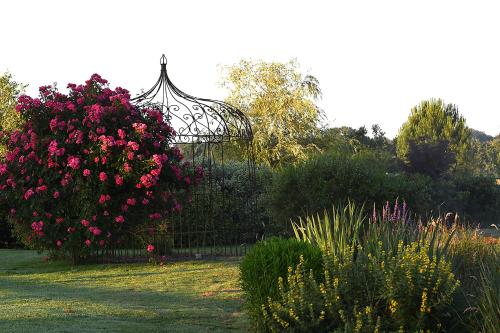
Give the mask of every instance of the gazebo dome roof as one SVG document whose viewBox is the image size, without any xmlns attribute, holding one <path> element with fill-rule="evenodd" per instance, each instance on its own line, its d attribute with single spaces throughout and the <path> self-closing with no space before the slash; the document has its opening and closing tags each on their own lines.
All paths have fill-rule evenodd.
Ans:
<svg viewBox="0 0 500 333">
<path fill-rule="evenodd" d="M 176 132 L 174 143 L 218 143 L 241 139 L 251 141 L 253 137 L 250 123 L 248 119 L 240 110 L 229 104 L 221 101 L 195 97 L 183 92 L 173 84 L 168 75 L 166 67 L 167 60 L 164 54 L 160 59 L 161 69 L 160 76 L 152 88 L 131 100 L 140 107 L 148 107 L 161 110 L 167 120 Z"/>
</svg>

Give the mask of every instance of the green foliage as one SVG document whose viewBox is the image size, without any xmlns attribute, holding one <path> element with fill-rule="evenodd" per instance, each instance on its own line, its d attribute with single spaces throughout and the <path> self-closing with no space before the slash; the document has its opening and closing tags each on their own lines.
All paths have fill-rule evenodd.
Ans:
<svg viewBox="0 0 500 333">
<path fill-rule="evenodd" d="M 406 200 L 414 212 L 427 211 L 432 205 L 431 199 L 432 183 L 430 178 L 422 175 L 406 175 L 399 173 L 388 173 L 387 170 L 391 162 L 390 159 L 381 159 L 380 155 L 369 152 L 362 152 L 351 155 L 336 152 L 316 156 L 302 163 L 284 168 L 275 174 L 268 202 L 271 215 L 275 222 L 282 225 L 299 216 L 311 215 L 323 211 L 324 207 L 329 207 L 333 204 L 343 203 L 350 199 L 359 204 L 366 203 L 365 207 L 372 207 L 374 203 L 380 205 L 388 200 L 392 201 L 399 197 L 401 201 Z"/>
<path fill-rule="evenodd" d="M 22 123 L 21 118 L 19 114 L 15 109 L 17 98 L 23 93 L 26 86 L 18 82 L 14 81 L 13 77 L 10 73 L 6 72 L 0 76 L 0 130 L 5 131 L 11 131 L 20 128 Z"/>
<path fill-rule="evenodd" d="M 345 249 L 356 247 L 359 243 L 361 233 L 365 219 L 363 208 L 359 209 L 351 202 L 343 208 L 333 208 L 331 215 L 325 211 L 321 219 L 319 215 L 307 216 L 304 221 L 300 217 L 298 223 L 291 222 L 296 239 L 310 243 L 319 247 L 323 252 L 332 254 L 339 257 L 343 257 Z"/>
<path fill-rule="evenodd" d="M 357 129 L 345 126 L 333 128 L 320 128 L 319 133 L 316 134 L 312 141 L 322 152 L 334 152 L 355 153 L 364 150 L 369 150 L 375 152 L 393 155 L 394 151 L 394 147 L 393 142 L 386 137 L 384 132 L 378 124 L 371 125 L 372 136 L 368 136 L 368 130 L 363 126 Z"/>
<path fill-rule="evenodd" d="M 272 176 L 270 168 L 263 165 L 256 166 L 253 174 L 252 168 L 247 161 L 236 161 L 225 161 L 224 165 L 215 164 L 210 167 L 211 177 L 207 176 L 193 193 L 193 203 L 184 207 L 181 219 L 177 220 L 180 230 L 196 230 L 199 234 L 194 233 L 190 236 L 186 233 L 182 236 L 184 241 L 189 236 L 193 244 L 200 242 L 199 235 L 205 227 L 207 227 L 209 242 L 214 239 L 221 243 L 225 241 L 252 244 L 257 239 L 261 239 L 263 235 L 275 234 L 276 225 L 269 223 L 269 215 L 264 207 L 265 199 Z M 210 168 L 200 160 L 195 159 L 195 164 L 201 164 L 208 173 Z M 213 225 L 206 221 L 205 216 L 213 217 Z"/>
<path fill-rule="evenodd" d="M 427 242 L 415 242 L 405 245 L 400 241 L 396 253 L 385 252 L 381 247 L 374 253 L 361 247 L 347 247 L 345 253 L 349 255 L 342 259 L 332 254 L 324 255 L 324 268 L 323 277 L 316 276 L 299 262 L 295 271 L 289 271 L 287 288 L 283 284 L 283 280 L 279 280 L 280 295 L 276 298 L 269 300 L 263 307 L 266 325 L 270 331 L 309 332 L 372 332 L 377 331 L 392 332 L 401 331 L 416 332 L 422 330 L 438 331 L 441 327 L 440 319 L 446 316 L 454 293 L 459 285 L 451 270 L 451 264 L 445 260 L 429 254 L 431 245 Z"/>
<path fill-rule="evenodd" d="M 274 167 L 305 159 L 309 153 L 316 150 L 315 145 L 303 142 L 317 132 L 317 126 L 323 112 L 314 104 L 321 95 L 318 80 L 310 75 L 301 75 L 297 62 L 280 63 L 276 62 L 268 63 L 261 61 L 254 62 L 243 60 L 239 63 L 226 68 L 227 74 L 221 85 L 230 89 L 230 93 L 227 102 L 239 108 L 250 120 L 254 136 L 254 151 L 257 162 L 266 164 Z"/>
<path fill-rule="evenodd" d="M 274 298 L 278 295 L 279 291 L 276 281 L 281 277 L 286 277 L 288 271 L 288 267 L 295 267 L 299 262 L 301 255 L 304 259 L 303 265 L 306 270 L 310 269 L 317 273 L 321 271 L 322 254 L 318 248 L 307 243 L 292 239 L 271 238 L 257 243 L 246 255 L 240 265 L 241 277 L 241 287 L 243 291 L 247 310 L 250 315 L 254 320 L 258 328 L 262 328 L 263 320 L 261 306 L 266 303 L 269 297 Z"/>
<path fill-rule="evenodd" d="M 26 86 L 15 81 L 13 77 L 10 73 L 7 72 L 0 75 L 0 131 L 11 131 L 21 127 L 22 121 L 20 115 L 15 109 L 17 98 L 23 93 Z M 7 222 L 8 206 L 2 201 L 0 208 L 0 247 L 11 247 L 15 242 L 10 231 L 10 227 Z M 5 146 L 0 145 L 0 156 L 4 157 L 5 151 Z"/>
<path fill-rule="evenodd" d="M 445 104 L 441 99 L 431 99 L 422 102 L 413 108 L 408 119 L 402 126 L 399 132 L 396 145 L 398 157 L 414 172 L 428 172 L 429 175 L 435 176 L 445 172 L 448 168 L 456 159 L 459 163 L 463 162 L 464 156 L 468 148 L 470 137 L 470 131 L 466 125 L 465 120 L 459 113 L 458 109 L 455 105 L 449 104 Z M 439 157 L 440 152 L 442 161 L 433 166 L 432 170 L 427 169 L 419 170 L 414 162 L 421 160 L 426 154 L 425 160 L 430 161 Z"/>
<path fill-rule="evenodd" d="M 289 166 L 275 172 L 267 201 L 272 219 L 278 225 L 285 225 L 292 219 L 323 212 L 324 207 L 329 207 L 333 204 L 344 203 L 349 199 L 358 204 L 365 203 L 365 207 L 379 206 L 387 201 L 393 201 L 398 198 L 407 202 L 411 211 L 420 216 L 457 211 L 463 222 L 489 224 L 497 222 L 500 211 L 500 188 L 493 177 L 485 175 L 473 175 L 469 173 L 455 173 L 451 175 L 434 179 L 426 175 L 391 172 L 391 159 L 370 151 L 362 151 L 355 154 L 336 152 L 320 155 L 298 164 Z"/>
<path fill-rule="evenodd" d="M 469 148 L 466 152 L 464 163 L 460 166 L 459 170 L 475 175 L 486 175 L 492 177 L 500 178 L 500 145 L 494 140 L 483 142 L 478 139 L 475 138 L 471 139 Z"/>
<path fill-rule="evenodd" d="M 408 153 L 406 157 L 406 170 L 412 173 L 419 173 L 427 175 L 433 178 L 437 178 L 445 173 L 456 162 L 456 156 L 449 148 L 449 141 L 445 140 L 438 140 L 435 142 L 418 142 L 411 139 L 408 143 Z"/>
<path fill-rule="evenodd" d="M 458 278 L 461 282 L 460 292 L 456 297 L 454 304 L 456 315 L 461 318 L 461 322 L 464 330 L 479 332 L 498 332 L 498 325 L 500 318 L 500 255 L 492 243 L 488 242 L 488 238 L 485 238 L 479 234 L 478 230 L 472 230 L 460 228 L 451 244 L 449 256 L 453 266 L 453 270 Z"/>
<path fill-rule="evenodd" d="M 480 328 L 482 332 L 495 333 L 500 333 L 500 263 L 500 258 L 497 254 L 496 258 L 498 260 L 494 266 L 482 265 L 479 274 L 479 280 L 481 292 L 479 295 L 478 305 L 479 315 L 479 319 L 476 323 L 476 327 Z"/>
</svg>

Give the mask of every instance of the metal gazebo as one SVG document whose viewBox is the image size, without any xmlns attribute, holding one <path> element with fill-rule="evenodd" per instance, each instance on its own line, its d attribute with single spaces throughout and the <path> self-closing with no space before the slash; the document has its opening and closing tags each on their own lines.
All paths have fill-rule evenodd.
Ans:
<svg viewBox="0 0 500 333">
<path fill-rule="evenodd" d="M 154 108 L 161 111 L 176 133 L 173 143 L 179 147 L 192 166 L 201 165 L 204 169 L 205 175 L 203 183 L 195 189 L 192 195 L 192 203 L 180 213 L 168 218 L 164 228 L 168 242 L 162 246 L 177 254 L 204 256 L 208 255 L 239 255 L 245 252 L 246 246 L 257 238 L 254 216 L 255 204 L 255 164 L 252 147 L 253 134 L 249 120 L 242 112 L 233 106 L 221 101 L 195 97 L 183 92 L 173 84 L 167 72 L 167 59 L 164 54 L 160 60 L 161 69 L 159 77 L 153 87 L 132 100 L 139 108 Z M 228 153 L 238 151 L 239 162 L 229 162 Z"/>
</svg>

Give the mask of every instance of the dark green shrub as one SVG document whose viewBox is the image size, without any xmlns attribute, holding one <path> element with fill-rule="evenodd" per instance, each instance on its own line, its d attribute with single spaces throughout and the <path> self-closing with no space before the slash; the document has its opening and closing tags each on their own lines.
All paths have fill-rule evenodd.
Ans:
<svg viewBox="0 0 500 333">
<path fill-rule="evenodd" d="M 12 247 L 16 245 L 16 241 L 11 231 L 11 226 L 8 222 L 8 208 L 4 200 L 3 196 L 0 200 L 0 248 L 7 248 Z"/>
<path fill-rule="evenodd" d="M 319 248 L 305 242 L 292 239 L 271 238 L 257 243 L 247 254 L 244 258 L 240 266 L 241 276 L 241 287 L 244 293 L 245 303 L 248 312 L 258 327 L 262 329 L 263 318 L 262 305 L 267 303 L 268 299 L 277 297 L 279 290 L 277 283 L 278 278 L 287 276 L 289 267 L 296 267 L 302 255 L 304 259 L 303 267 L 308 270 L 311 269 L 319 276 L 322 269 L 322 254 Z"/>
<path fill-rule="evenodd" d="M 427 211 L 431 205 L 431 194 L 432 186 L 430 177 L 418 175 L 408 176 L 402 173 L 388 173 L 390 160 L 381 160 L 378 155 L 365 152 L 360 154 L 350 155 L 335 153 L 320 155 L 297 165 L 287 167 L 275 173 L 268 202 L 272 219 L 278 223 L 284 224 L 295 218 L 321 212 L 325 207 L 329 207 L 333 204 L 344 203 L 349 199 L 359 204 L 365 203 L 366 209 L 371 209 L 374 203 L 380 206 L 388 200 L 392 202 L 397 198 L 408 203 L 411 210 L 416 213 Z"/>
<path fill-rule="evenodd" d="M 454 178 L 456 192 L 463 193 L 463 199 L 456 211 L 461 212 L 464 217 L 469 221 L 475 223 L 480 223 L 484 226 L 488 226 L 492 223 L 498 223 L 498 218 L 500 214 L 500 186 L 496 184 L 495 178 L 486 176 L 476 176 L 464 174 L 465 175 L 459 175 Z"/>
<path fill-rule="evenodd" d="M 219 164 L 207 165 L 207 161 L 200 158 L 194 158 L 194 164 L 202 164 L 206 172 L 206 176 L 200 185 L 194 190 L 192 195 L 193 199 L 192 204 L 185 206 L 180 216 L 171 219 L 171 225 L 169 230 L 174 230 L 174 247 L 184 247 L 188 244 L 192 247 L 202 247 L 216 245 L 232 245 L 251 244 L 271 233 L 268 212 L 263 207 L 264 198 L 271 177 L 271 170 L 263 166 L 256 166 L 254 175 L 247 161 L 226 160 L 223 166 Z M 233 251 L 239 251 L 235 247 Z"/>
<path fill-rule="evenodd" d="M 367 209 L 371 209 L 375 203 L 378 207 L 388 201 L 392 202 L 397 198 L 406 201 L 412 213 L 422 216 L 443 214 L 456 211 L 464 222 L 479 223 L 486 226 L 497 221 L 500 211 L 500 187 L 492 177 L 472 175 L 464 173 L 451 174 L 435 179 L 425 175 L 399 172 L 392 167 L 392 160 L 371 152 L 364 152 L 353 154 L 334 152 L 313 157 L 297 165 L 291 165 L 275 172 L 267 201 L 273 222 L 285 226 L 291 219 L 317 213 L 334 204 L 345 203 L 348 199 L 360 205 L 364 203 Z"/>
</svg>

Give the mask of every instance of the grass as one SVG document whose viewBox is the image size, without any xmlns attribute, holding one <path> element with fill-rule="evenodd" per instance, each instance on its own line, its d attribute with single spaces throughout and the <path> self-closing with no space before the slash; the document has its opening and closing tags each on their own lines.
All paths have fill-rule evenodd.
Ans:
<svg viewBox="0 0 500 333">
<path fill-rule="evenodd" d="M 43 257 L 32 251 L 20 250 L 0 250 L 0 332 L 178 332 L 240 332 L 249 330 L 249 323 L 242 311 L 241 294 L 238 285 L 238 261 L 197 261 L 168 263 L 163 266 L 147 264 L 92 265 L 74 267 L 62 262 L 44 262 Z"/>
</svg>

